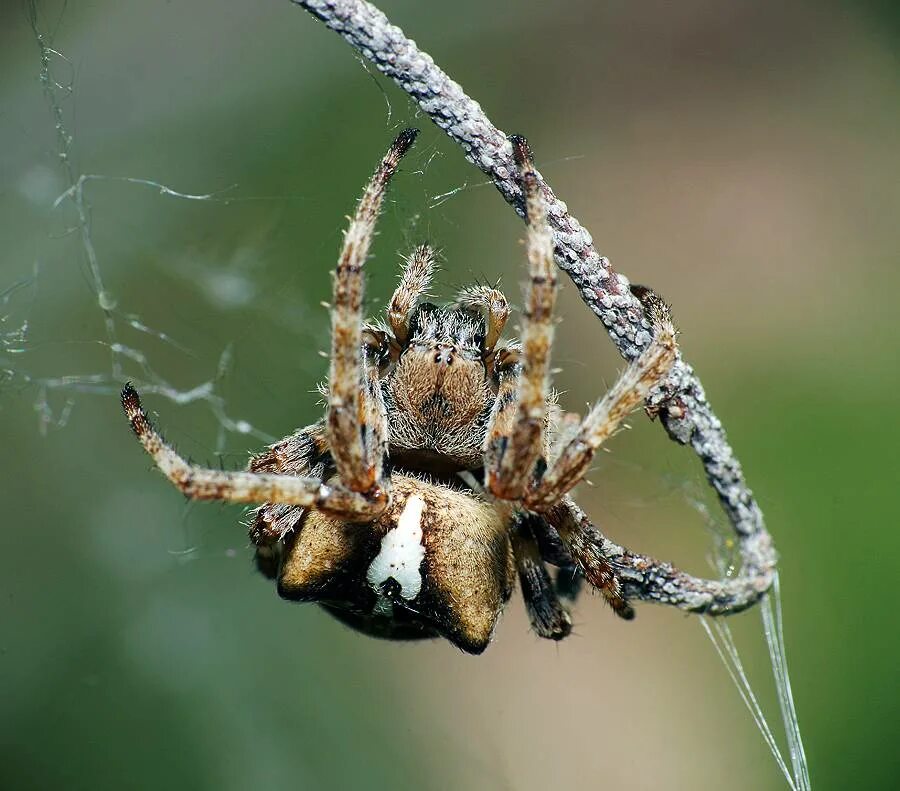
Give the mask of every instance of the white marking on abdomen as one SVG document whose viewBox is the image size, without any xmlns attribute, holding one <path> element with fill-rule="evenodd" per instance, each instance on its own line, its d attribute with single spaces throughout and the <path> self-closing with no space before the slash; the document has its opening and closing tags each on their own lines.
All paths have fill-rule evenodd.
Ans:
<svg viewBox="0 0 900 791">
<path fill-rule="evenodd" d="M 376 591 L 380 591 L 382 586 L 388 579 L 393 578 L 400 586 L 402 597 L 408 600 L 416 598 L 421 590 L 422 578 L 420 567 L 425 555 L 425 549 L 422 543 L 423 533 L 421 523 L 425 502 L 418 494 L 409 497 L 395 527 L 382 538 L 380 551 L 370 565 L 367 572 L 367 581 Z"/>
</svg>

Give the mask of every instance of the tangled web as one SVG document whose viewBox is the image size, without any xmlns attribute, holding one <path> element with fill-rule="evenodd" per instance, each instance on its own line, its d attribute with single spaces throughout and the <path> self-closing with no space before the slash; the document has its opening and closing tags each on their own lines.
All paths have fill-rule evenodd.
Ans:
<svg viewBox="0 0 900 791">
<path fill-rule="evenodd" d="M 129 379 L 147 393 L 154 393 L 180 405 L 203 401 L 219 424 L 215 450 L 222 453 L 229 433 L 250 435 L 266 443 L 276 439 L 244 420 L 230 416 L 220 386 L 232 363 L 231 347 L 224 348 L 211 377 L 183 390 L 176 387 L 155 369 L 148 354 L 125 339 L 134 336 L 150 336 L 187 354 L 188 350 L 165 332 L 149 327 L 138 315 L 122 309 L 104 281 L 101 259 L 94 242 L 91 208 L 86 191 L 90 184 L 116 182 L 155 190 L 161 195 L 183 200 L 203 201 L 220 199 L 218 194 L 187 194 L 148 179 L 78 173 L 74 167 L 74 139 L 66 114 L 74 92 L 74 69 L 68 58 L 52 46 L 52 40 L 40 27 L 36 3 L 30 2 L 26 9 L 40 56 L 38 76 L 54 126 L 57 158 L 66 187 L 53 204 L 54 210 L 69 210 L 75 218 L 67 233 L 78 240 L 78 254 L 103 325 L 103 337 L 92 341 L 108 351 L 108 368 L 48 377 L 30 372 L 29 357 L 37 347 L 30 339 L 28 313 L 37 298 L 41 269 L 36 263 L 30 276 L 19 280 L 0 291 L 0 388 L 33 391 L 34 407 L 42 434 L 66 426 L 80 394 L 114 396 Z M 69 71 L 68 79 L 60 80 L 56 72 Z"/>
</svg>

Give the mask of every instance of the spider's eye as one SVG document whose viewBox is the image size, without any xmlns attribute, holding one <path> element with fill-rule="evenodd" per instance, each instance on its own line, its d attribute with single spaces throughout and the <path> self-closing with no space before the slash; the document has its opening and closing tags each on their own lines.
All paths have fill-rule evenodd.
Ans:
<svg viewBox="0 0 900 791">
<path fill-rule="evenodd" d="M 483 333 L 476 333 L 474 336 L 474 343 L 477 347 L 482 349 L 484 348 L 485 334 Z"/>
</svg>

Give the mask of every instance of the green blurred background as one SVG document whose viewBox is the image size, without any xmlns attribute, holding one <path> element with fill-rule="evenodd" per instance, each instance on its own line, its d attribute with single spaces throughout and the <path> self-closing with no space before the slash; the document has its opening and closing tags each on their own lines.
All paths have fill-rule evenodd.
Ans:
<svg viewBox="0 0 900 791">
<path fill-rule="evenodd" d="M 0 288 L 25 281 L 0 307 L 7 339 L 0 367 L 11 370 L 0 394 L 0 787 L 7 789 L 485 788 L 780 789 L 786 785 L 695 617 L 645 606 L 630 625 L 614 619 L 597 598 L 586 595 L 576 609 L 577 634 L 560 645 L 536 640 L 514 598 L 486 655 L 471 659 L 443 643 L 386 644 L 351 633 L 314 607 L 285 604 L 253 570 L 239 507 L 186 503 L 148 464 L 119 412 L 103 325 L 71 202 L 52 207 L 66 186 L 26 5 L 13 1 L 0 9 Z M 528 134 L 543 172 L 622 273 L 653 286 L 674 304 L 683 343 L 732 439 L 780 549 L 787 649 L 815 789 L 892 788 L 897 776 L 897 455 L 900 52 L 898 14 L 893 3 L 777 2 L 430 3 L 391 0 L 380 7 L 474 95 L 501 128 Z M 315 383 L 324 377 L 330 279 L 345 215 L 396 128 L 415 122 L 423 135 L 394 186 L 368 270 L 372 313 L 390 295 L 400 253 L 425 237 L 443 249 L 443 293 L 474 278 L 500 278 L 516 301 L 523 263 L 520 221 L 454 147 L 391 85 L 367 72 L 344 43 L 288 1 L 95 2 L 38 4 L 38 23 L 61 54 L 50 59 L 71 141 L 74 172 L 149 179 L 214 201 L 183 200 L 131 182 L 87 182 L 92 243 L 117 313 L 119 341 L 146 358 L 158 378 L 185 392 L 214 378 L 224 349 L 232 360 L 215 384 L 227 414 L 274 438 L 317 418 Z M 707 574 L 713 540 L 696 501 L 710 503 L 696 461 L 638 416 L 630 433 L 616 437 L 580 496 L 585 507 L 614 539 Z M 556 357 L 564 403 L 577 410 L 601 393 L 622 365 L 602 329 L 566 284 Z M 178 404 L 152 393 L 145 399 L 177 447 L 201 460 L 238 467 L 263 440 L 222 430 L 216 401 Z M 779 725 L 758 611 L 731 620 L 751 678 L 776 729 Z M 61 376 L 103 376 L 94 393 L 53 386 Z M 183 347 L 129 326 L 129 314 Z M 27 343 L 8 335 L 27 319 Z M 124 375 L 149 379 L 134 360 Z"/>
</svg>

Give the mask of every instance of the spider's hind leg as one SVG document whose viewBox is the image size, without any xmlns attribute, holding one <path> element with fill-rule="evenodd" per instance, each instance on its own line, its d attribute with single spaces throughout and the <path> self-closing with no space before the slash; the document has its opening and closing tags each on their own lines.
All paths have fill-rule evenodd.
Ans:
<svg viewBox="0 0 900 791">
<path fill-rule="evenodd" d="M 623 551 L 603 536 L 586 515 L 569 497 L 565 497 L 543 515 L 555 530 L 566 549 L 580 571 L 591 585 L 600 592 L 616 614 L 627 621 L 633 619 L 635 614 L 633 608 L 623 595 L 622 587 L 616 567 L 616 559 Z"/>
<path fill-rule="evenodd" d="M 541 518 L 534 514 L 520 513 L 516 518 L 511 535 L 518 574 L 523 597 L 532 627 L 536 634 L 545 639 L 562 640 L 571 633 L 572 624 L 570 616 L 557 595 L 557 591 L 544 563 L 544 557 L 535 535 L 535 522 L 542 522 Z"/>
<path fill-rule="evenodd" d="M 571 565 L 565 566 L 558 569 L 554 579 L 554 583 L 557 594 L 563 599 L 574 604 L 577 600 L 583 588 L 584 576 L 574 563 Z"/>
<path fill-rule="evenodd" d="M 554 567 L 555 571 L 553 582 L 555 590 L 558 596 L 570 604 L 575 603 L 583 587 L 584 575 L 569 553 L 555 528 L 550 525 L 544 517 L 536 514 L 529 514 L 529 523 L 542 558 L 546 564 Z"/>
</svg>

